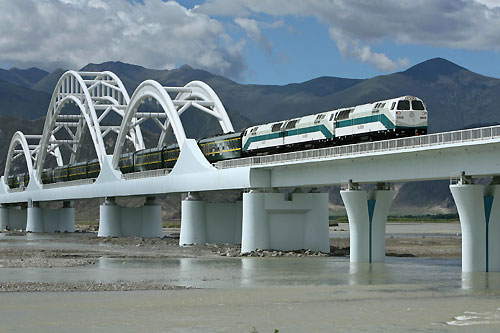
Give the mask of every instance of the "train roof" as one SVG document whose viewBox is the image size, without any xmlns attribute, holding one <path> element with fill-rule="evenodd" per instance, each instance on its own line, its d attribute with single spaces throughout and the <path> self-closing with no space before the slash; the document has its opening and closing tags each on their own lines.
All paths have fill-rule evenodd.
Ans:
<svg viewBox="0 0 500 333">
<path fill-rule="evenodd" d="M 236 138 L 241 136 L 241 132 L 234 132 L 232 133 L 228 133 L 203 139 L 199 140 L 199 143 L 206 143 L 215 141 L 219 141 Z"/>
<path fill-rule="evenodd" d="M 371 110 L 379 103 L 390 103 L 395 101 L 404 100 L 422 100 L 419 98 L 414 96 L 406 95 L 407 96 L 402 96 L 384 100 L 380 100 L 369 103 L 353 106 L 330 110 L 329 112 L 335 112 L 350 109 L 352 109 L 356 111 L 361 112 L 365 110 Z"/>
</svg>

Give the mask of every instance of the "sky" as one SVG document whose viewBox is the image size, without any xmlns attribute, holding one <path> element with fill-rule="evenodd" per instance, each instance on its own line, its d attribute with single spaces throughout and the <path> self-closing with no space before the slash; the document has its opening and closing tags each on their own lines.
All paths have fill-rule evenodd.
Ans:
<svg viewBox="0 0 500 333">
<path fill-rule="evenodd" d="M 0 67 L 8 69 L 12 67 L 27 68 L 35 66 L 50 71 L 57 68 L 78 69 L 89 63 L 120 61 L 157 69 L 172 69 L 185 64 L 227 77 L 240 83 L 279 84 L 301 82 L 322 76 L 333 76 L 351 78 L 367 78 L 403 70 L 431 58 L 442 57 L 480 74 L 500 78 L 500 0 L 182 0 L 172 1 L 150 0 L 0 0 Z"/>
</svg>

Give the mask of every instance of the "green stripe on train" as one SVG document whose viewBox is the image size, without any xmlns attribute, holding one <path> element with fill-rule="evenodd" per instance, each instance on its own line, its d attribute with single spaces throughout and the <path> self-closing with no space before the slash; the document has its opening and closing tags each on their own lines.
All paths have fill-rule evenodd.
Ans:
<svg viewBox="0 0 500 333">
<path fill-rule="evenodd" d="M 242 150 L 247 150 L 250 144 L 254 142 L 262 141 L 267 140 L 290 136 L 311 133 L 321 131 L 325 138 L 333 138 L 334 136 L 328 129 L 325 125 L 317 125 L 309 127 L 296 129 L 281 132 L 277 132 L 269 134 L 262 135 L 251 137 L 247 140 Z"/>
<path fill-rule="evenodd" d="M 352 119 L 340 121 L 337 122 L 336 127 L 337 128 L 359 125 L 364 124 L 376 122 L 380 122 L 384 125 L 386 129 L 390 130 L 395 128 L 395 126 L 388 118 L 385 114 L 381 114 L 379 115 L 374 115 L 363 117 Z"/>
</svg>

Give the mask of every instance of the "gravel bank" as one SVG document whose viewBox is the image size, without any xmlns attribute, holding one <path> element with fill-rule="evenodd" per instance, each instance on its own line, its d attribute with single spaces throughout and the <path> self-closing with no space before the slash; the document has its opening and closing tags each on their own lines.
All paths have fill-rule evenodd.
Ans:
<svg viewBox="0 0 500 333">
<path fill-rule="evenodd" d="M 129 282 L 123 281 L 111 283 L 102 283 L 85 281 L 83 282 L 74 283 L 60 282 L 51 283 L 41 282 L 10 282 L 0 284 L 0 292 L 78 292 L 101 291 L 122 291 L 145 290 L 170 290 L 189 289 L 189 288 L 180 286 L 161 284 L 163 283 L 145 281 L 137 282 Z"/>
</svg>

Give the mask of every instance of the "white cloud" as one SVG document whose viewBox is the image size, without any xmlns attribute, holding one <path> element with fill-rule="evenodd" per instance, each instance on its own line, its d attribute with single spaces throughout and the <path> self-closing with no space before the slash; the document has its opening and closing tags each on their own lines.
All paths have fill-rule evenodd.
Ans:
<svg viewBox="0 0 500 333">
<path fill-rule="evenodd" d="M 500 7 L 500 1 L 496 0 L 476 0 L 476 2 L 483 4 L 490 8 L 499 7 Z"/>
<path fill-rule="evenodd" d="M 144 4 L 129 2 L 125 0 L 26 0 L 20 1 L 0 0 L 0 63 L 7 63 L 13 66 L 27 66 L 44 64 L 44 68 L 52 69 L 57 66 L 68 68 L 79 68 L 88 63 L 116 60 L 142 65 L 153 68 L 165 68 L 186 63 L 198 68 L 206 69 L 216 73 L 236 78 L 240 77 L 246 68 L 242 41 L 235 41 L 226 33 L 225 28 L 220 22 L 204 14 L 188 10 L 174 1 L 144 0 Z"/>
<path fill-rule="evenodd" d="M 239 25 L 243 29 L 244 29 L 249 38 L 251 39 L 263 48 L 268 54 L 272 54 L 272 43 L 263 35 L 258 23 L 256 20 L 252 19 L 238 17 L 234 19 L 235 23 Z"/>
<path fill-rule="evenodd" d="M 269 23 L 265 22 L 263 22 L 261 23 L 262 27 L 266 29 L 276 29 L 281 28 L 285 26 L 285 23 L 283 19 Z"/>
<path fill-rule="evenodd" d="M 330 28 L 330 37 L 335 41 L 338 48 L 342 55 L 346 57 L 351 57 L 364 63 L 368 63 L 373 65 L 379 70 L 388 72 L 397 70 L 397 69 L 409 66 L 409 59 L 405 58 L 400 58 L 396 60 L 391 60 L 386 54 L 382 53 L 373 52 L 369 46 L 360 46 L 359 41 L 351 39 L 339 33 L 332 28 Z"/>
<path fill-rule="evenodd" d="M 367 46 L 359 46 L 390 41 L 403 44 L 428 45 L 439 47 L 475 50 L 500 50 L 500 0 L 386 0 L 382 1 L 348 0 L 315 1 L 311 0 L 208 0 L 205 4 L 196 8 L 196 12 L 205 12 L 211 15 L 231 15 L 230 8 L 237 8 L 233 15 L 250 17 L 257 14 L 265 14 L 277 17 L 295 16 L 302 17 L 315 17 L 335 31 L 335 41 L 337 45 L 344 46 L 344 53 L 361 60 L 370 55 L 378 59 L 368 61 L 379 67 L 393 68 L 405 64 L 405 60 L 391 60 L 387 55 L 375 53 Z"/>
</svg>

